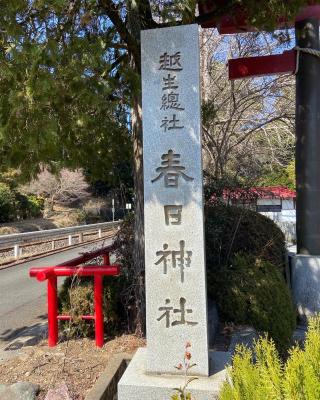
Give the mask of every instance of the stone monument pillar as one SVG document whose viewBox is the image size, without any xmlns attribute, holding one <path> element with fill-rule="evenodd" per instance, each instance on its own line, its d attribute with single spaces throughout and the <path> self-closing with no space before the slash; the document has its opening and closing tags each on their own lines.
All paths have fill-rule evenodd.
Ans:
<svg viewBox="0 0 320 400">
<path fill-rule="evenodd" d="M 142 93 L 144 148 L 144 190 L 146 290 L 147 362 L 147 371 L 158 373 L 173 373 L 173 356 L 178 360 L 183 351 L 185 341 L 191 342 L 197 365 L 194 370 L 197 374 L 208 376 L 207 300 L 205 270 L 202 177 L 200 122 L 199 60 L 198 25 L 142 31 Z"/>
<path fill-rule="evenodd" d="M 192 382 L 198 400 L 212 398 L 214 379 L 209 382 L 209 365 L 206 279 L 204 241 L 200 107 L 199 57 L 199 37 L 197 24 L 184 26 L 143 31 L 141 37 L 142 59 L 142 94 L 143 120 L 145 244 L 147 348 L 138 351 L 118 385 L 119 400 L 169 399 L 174 387 L 183 386 L 183 380 L 175 366 L 182 362 L 186 341 L 191 343 L 192 360 L 196 364 L 190 373 L 205 379 Z"/>
</svg>

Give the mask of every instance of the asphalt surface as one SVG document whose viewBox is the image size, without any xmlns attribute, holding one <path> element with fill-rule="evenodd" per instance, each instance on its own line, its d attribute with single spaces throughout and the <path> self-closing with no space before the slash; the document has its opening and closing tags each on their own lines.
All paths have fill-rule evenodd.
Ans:
<svg viewBox="0 0 320 400">
<path fill-rule="evenodd" d="M 5 269 L 0 270 L 0 293 L 1 297 L 0 304 L 0 349 L 5 347 L 14 340 L 28 336 L 37 336 L 46 324 L 47 316 L 47 307 L 46 298 L 47 286 L 46 282 L 40 282 L 33 278 L 29 278 L 29 268 L 34 267 L 56 265 L 74 258 L 80 255 L 80 253 L 89 251 L 112 243 L 111 239 L 101 240 L 101 241 L 64 251 L 59 253 L 44 257 Z M 58 281 L 60 286 L 63 282 L 63 278 Z"/>
</svg>

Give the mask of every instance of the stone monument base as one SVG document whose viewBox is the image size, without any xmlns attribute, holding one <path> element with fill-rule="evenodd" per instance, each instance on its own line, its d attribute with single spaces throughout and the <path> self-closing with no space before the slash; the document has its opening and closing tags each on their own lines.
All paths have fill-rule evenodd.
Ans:
<svg viewBox="0 0 320 400">
<path fill-rule="evenodd" d="M 173 388 L 184 387 L 184 377 L 177 375 L 166 375 L 162 374 L 156 375 L 145 374 L 146 356 L 147 348 L 139 348 L 118 384 L 118 400 L 169 400 L 171 395 L 174 393 Z M 199 377 L 188 385 L 188 391 L 198 400 L 212 400 L 217 399 L 223 383 L 226 378 L 226 364 L 231 362 L 231 357 L 229 352 L 210 352 L 210 369 L 212 372 L 209 377 Z M 192 368 L 189 375 L 192 376 Z M 173 362 L 173 370 L 174 368 L 174 361 Z"/>
<path fill-rule="evenodd" d="M 293 297 L 295 303 L 298 311 L 299 317 L 305 322 L 308 317 L 320 311 L 320 256 L 300 255 L 299 254 L 292 257 L 291 264 L 291 281 Z"/>
</svg>

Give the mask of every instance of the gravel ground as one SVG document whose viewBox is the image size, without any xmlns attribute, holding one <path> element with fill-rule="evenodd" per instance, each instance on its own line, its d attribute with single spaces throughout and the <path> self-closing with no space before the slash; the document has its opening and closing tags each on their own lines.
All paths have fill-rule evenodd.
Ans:
<svg viewBox="0 0 320 400">
<path fill-rule="evenodd" d="M 26 381 L 40 385 L 41 390 L 37 398 L 39 400 L 43 400 L 48 390 L 56 388 L 64 384 L 67 386 L 70 396 L 74 400 L 83 400 L 87 392 L 91 389 L 101 373 L 105 368 L 110 357 L 114 354 L 122 352 L 132 353 L 139 347 L 145 347 L 145 340 L 132 335 L 124 335 L 110 340 L 100 349 L 96 348 L 94 340 L 88 339 L 83 339 L 64 341 L 53 348 L 49 348 L 46 341 L 42 341 L 37 346 L 24 347 L 23 354 L 15 358 L 8 360 L 4 363 L 0 363 L 0 384 L 10 384 L 20 381 Z"/>
</svg>

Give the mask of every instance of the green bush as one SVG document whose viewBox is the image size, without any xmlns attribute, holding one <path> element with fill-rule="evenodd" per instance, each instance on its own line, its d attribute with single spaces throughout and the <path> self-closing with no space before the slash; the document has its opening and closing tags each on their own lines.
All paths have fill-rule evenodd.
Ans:
<svg viewBox="0 0 320 400">
<path fill-rule="evenodd" d="M 28 203 L 29 207 L 29 215 L 32 217 L 40 217 L 42 214 L 44 207 L 44 198 L 42 197 L 37 196 L 33 195 L 27 195 Z"/>
<path fill-rule="evenodd" d="M 273 339 L 279 349 L 284 350 L 290 345 L 296 317 L 289 290 L 283 278 L 278 270 L 269 262 L 257 259 L 255 256 L 242 254 L 238 254 L 233 257 L 230 264 L 221 268 L 216 277 L 214 288 L 210 287 L 211 291 L 215 296 L 221 317 L 225 320 L 234 322 L 238 324 L 245 324 L 253 326 L 260 331 L 267 332 Z"/>
<path fill-rule="evenodd" d="M 206 206 L 205 211 L 206 254 L 207 259 L 208 273 L 220 266 L 227 265 L 234 254 L 241 252 L 245 252 L 264 260 L 269 261 L 283 272 L 285 249 L 285 239 L 284 235 L 277 225 L 270 219 L 254 211 L 238 207 L 218 205 L 216 206 Z"/>
<path fill-rule="evenodd" d="M 252 325 L 255 329 L 268 332 L 275 341 L 279 349 L 285 350 L 289 343 L 295 324 L 295 314 L 290 295 L 283 277 L 285 246 L 283 233 L 271 220 L 251 210 L 228 206 L 218 205 L 206 207 L 206 216 L 205 224 L 206 238 L 207 275 L 208 295 L 217 301 L 219 312 L 222 319 L 236 323 Z"/>
<path fill-rule="evenodd" d="M 258 185 L 260 186 L 284 186 L 295 191 L 296 187 L 295 164 L 294 158 L 285 168 L 276 168 L 271 172 L 266 170 Z"/>
<path fill-rule="evenodd" d="M 18 192 L 15 194 L 16 202 L 16 218 L 22 219 L 35 218 L 40 217 L 44 208 L 44 200 L 42 197 L 38 197 L 34 195 L 25 195 Z"/>
<path fill-rule="evenodd" d="M 15 196 L 13 192 L 7 184 L 3 183 L 0 182 L 0 222 L 7 222 L 11 221 L 15 219 Z"/>
<path fill-rule="evenodd" d="M 26 195 L 22 194 L 11 188 L 5 183 L 0 183 L 0 222 L 8 222 L 13 221 L 19 219 L 23 219 L 40 217 L 42 215 L 42 211 L 44 207 L 44 199 L 33 195 Z"/>
<path fill-rule="evenodd" d="M 219 397 L 220 400 L 271 400 L 275 399 L 280 400 L 314 400 L 320 398 L 320 317 L 318 316 L 310 319 L 304 349 L 297 347 L 292 348 L 289 353 L 289 357 L 285 363 L 280 358 L 273 341 L 266 338 L 260 338 L 256 343 L 253 351 L 244 346 L 239 346 L 233 359 L 233 364 L 229 371 L 229 380 L 225 382 Z"/>
<path fill-rule="evenodd" d="M 19 184 L 21 180 L 21 172 L 17 169 L 10 168 L 5 171 L 2 171 L 0 174 L 0 183 L 4 183 L 5 184 L 13 191 L 15 191 Z"/>
</svg>

